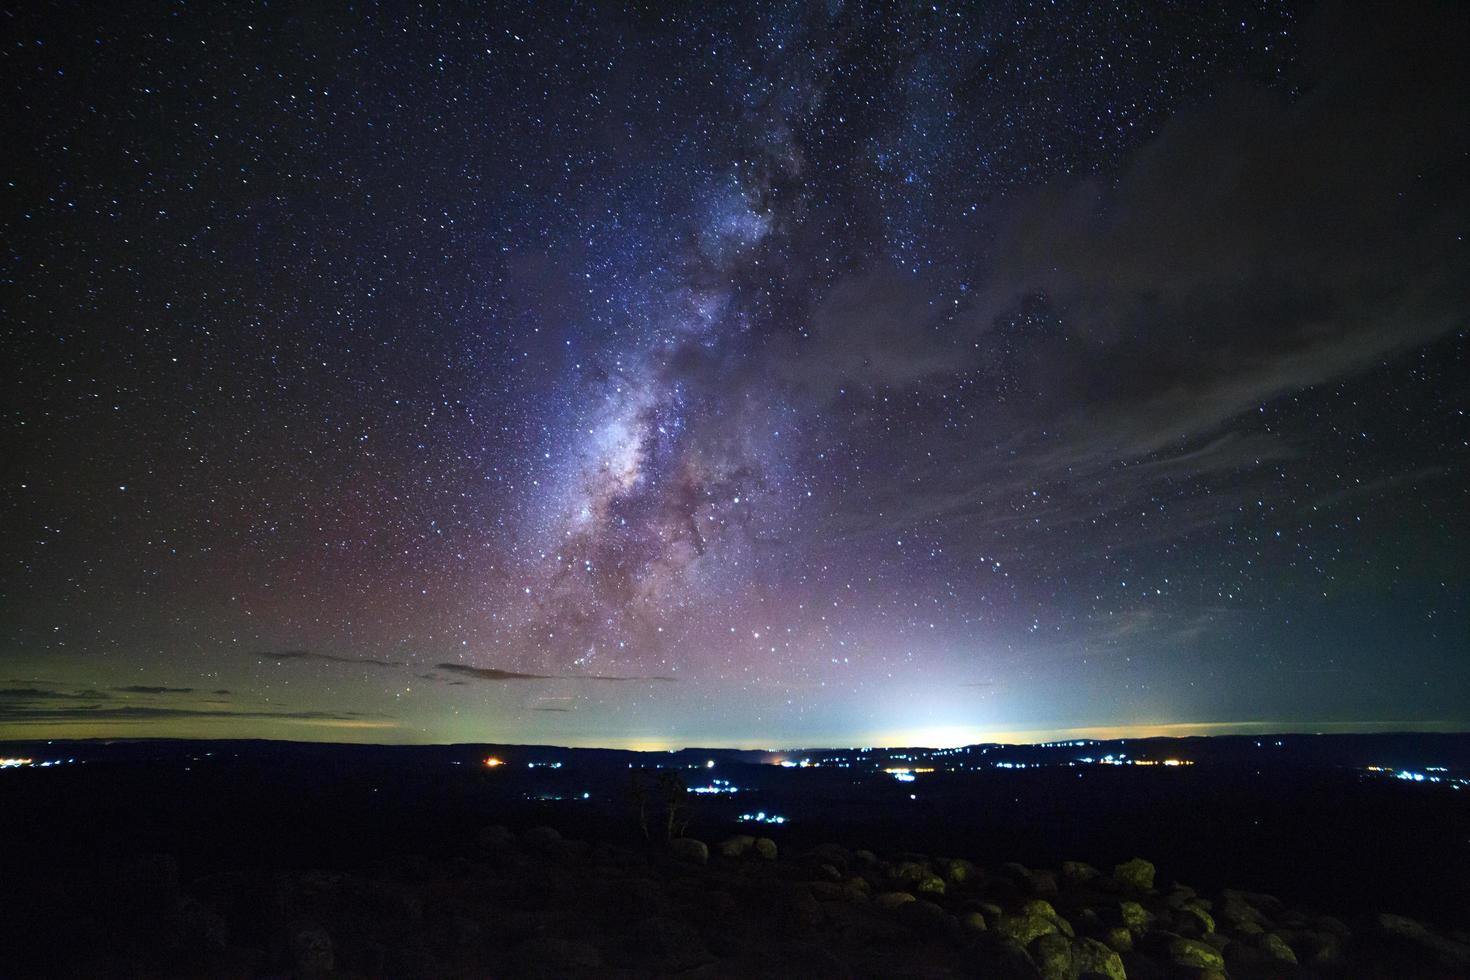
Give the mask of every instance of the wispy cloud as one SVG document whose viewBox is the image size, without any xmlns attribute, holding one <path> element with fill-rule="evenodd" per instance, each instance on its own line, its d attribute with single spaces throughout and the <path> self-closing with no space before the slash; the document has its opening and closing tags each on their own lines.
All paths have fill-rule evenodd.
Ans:
<svg viewBox="0 0 1470 980">
<path fill-rule="evenodd" d="M 496 682 L 545 680 L 576 680 L 606 682 L 648 682 L 669 683 L 678 682 L 676 677 L 658 675 L 652 676 L 622 676 L 582 674 L 546 674 L 524 673 L 488 667 L 475 667 L 463 664 L 447 663 L 436 664 L 437 669 L 480 680 Z"/>
<path fill-rule="evenodd" d="M 172 687 L 141 685 L 131 685 L 110 688 L 114 691 L 124 693 L 158 695 L 163 694 L 190 694 L 196 690 L 191 687 L 184 687 L 176 688 Z"/>
<path fill-rule="evenodd" d="M 262 651 L 256 655 L 262 658 L 281 661 L 290 660 L 310 660 L 342 664 L 379 666 L 384 667 L 402 667 L 407 666 L 406 662 L 362 657 L 342 656 L 305 650 L 285 650 L 281 651 Z"/>
</svg>

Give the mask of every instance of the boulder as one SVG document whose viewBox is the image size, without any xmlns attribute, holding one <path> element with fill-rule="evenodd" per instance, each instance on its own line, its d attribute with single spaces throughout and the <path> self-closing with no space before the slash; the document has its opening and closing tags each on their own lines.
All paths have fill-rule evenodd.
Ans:
<svg viewBox="0 0 1470 980">
<path fill-rule="evenodd" d="M 1127 980 L 1126 973 L 1122 960 L 1117 951 L 1097 940 L 1088 938 L 1074 940 L 1072 944 L 1073 963 L 1079 975 L 1104 977 L 1108 980 Z"/>
<path fill-rule="evenodd" d="M 1135 858 L 1129 861 L 1116 865 L 1113 872 L 1113 878 L 1125 887 L 1138 891 L 1149 891 L 1153 890 L 1156 870 L 1152 863 L 1141 858 Z"/>
<path fill-rule="evenodd" d="M 943 877 L 952 884 L 962 884 L 974 877 L 975 867 L 972 862 L 964 859 L 953 858 L 943 862 Z"/>
<path fill-rule="evenodd" d="M 895 909 L 903 905 L 916 901 L 916 897 L 912 893 L 901 891 L 893 891 L 880 894 L 874 897 L 873 904 L 882 909 Z"/>
<path fill-rule="evenodd" d="M 1282 936 L 1273 932 L 1269 932 L 1262 935 L 1257 946 L 1269 960 L 1282 964 L 1297 965 L 1298 960 L 1294 951 Z"/>
<path fill-rule="evenodd" d="M 845 898 L 845 892 L 842 886 L 834 882 L 826 881 L 814 881 L 808 886 L 813 897 L 820 901 L 836 901 Z"/>
<path fill-rule="evenodd" d="M 527 829 L 522 835 L 522 841 L 528 846 L 539 849 L 549 849 L 562 839 L 561 834 L 554 828 L 547 826 L 538 826 Z"/>
<path fill-rule="evenodd" d="M 921 880 L 930 875 L 930 871 L 925 864 L 915 861 L 902 861 L 893 866 L 891 875 L 895 880 L 909 885 L 916 884 Z"/>
<path fill-rule="evenodd" d="M 1196 901 L 1191 900 L 1179 910 L 1179 916 L 1182 922 L 1191 928 L 1182 931 L 1187 931 L 1197 934 L 1213 933 L 1216 929 L 1216 923 L 1212 916 Z"/>
<path fill-rule="evenodd" d="M 772 861 L 776 860 L 778 853 L 776 842 L 768 838 L 762 837 L 756 839 L 754 846 L 755 852 L 760 858 Z"/>
<path fill-rule="evenodd" d="M 1154 916 L 1138 903 L 1130 900 L 1123 900 L 1118 907 L 1118 913 L 1124 926 L 1133 931 L 1142 931 L 1146 929 Z"/>
<path fill-rule="evenodd" d="M 499 853 L 516 846 L 516 839 L 514 833 L 508 828 L 502 825 L 493 825 L 483 828 L 477 832 L 473 842 L 475 851 L 482 855 Z"/>
<path fill-rule="evenodd" d="M 1022 914 L 1020 915 L 1000 915 L 995 923 L 993 931 L 1003 938 L 1012 940 L 1022 947 L 1028 947 L 1040 936 L 1056 932 L 1058 927 L 1049 919 L 1040 915 Z"/>
<path fill-rule="evenodd" d="M 944 895 L 946 889 L 945 880 L 931 873 L 926 873 L 915 883 L 915 891 L 920 894 L 933 895 Z"/>
<path fill-rule="evenodd" d="M 290 942 L 291 955 L 297 978 L 313 978 L 325 976 L 335 969 L 335 957 L 332 939 L 325 929 L 313 923 L 302 923 L 291 929 Z"/>
<path fill-rule="evenodd" d="M 1127 927 L 1117 926 L 1108 929 L 1103 941 L 1112 949 L 1120 953 L 1132 952 L 1133 946 L 1132 932 Z"/>
<path fill-rule="evenodd" d="M 990 980 L 1041 980 L 1042 976 L 1035 963 L 1024 948 L 1009 940 L 978 943 L 978 974 Z"/>
<path fill-rule="evenodd" d="M 529 939 L 517 946 L 512 955 L 523 975 L 553 977 L 578 971 L 599 969 L 603 965 L 601 955 L 597 948 L 589 944 L 552 936 L 540 936 Z"/>
<path fill-rule="evenodd" d="M 846 874 L 852 862 L 852 856 L 848 850 L 840 844 L 830 842 L 821 844 L 814 848 L 808 853 L 807 858 L 813 863 L 821 865 L 830 865 L 839 871 L 842 875 Z"/>
<path fill-rule="evenodd" d="M 1085 883 L 1101 877 L 1098 868 L 1084 862 L 1066 861 L 1061 864 L 1061 876 L 1063 881 L 1073 885 Z"/>
<path fill-rule="evenodd" d="M 971 911 L 961 917 L 961 924 L 968 930 L 975 932 L 983 932 L 987 930 L 987 922 L 984 913 L 979 911 Z"/>
<path fill-rule="evenodd" d="M 635 925 L 629 937 L 635 950 L 643 957 L 656 960 L 661 971 L 666 972 L 692 968 L 710 960 L 710 955 L 696 930 L 684 922 L 656 915 L 642 920 Z"/>
<path fill-rule="evenodd" d="M 1207 943 L 1182 937 L 1176 937 L 1170 943 L 1168 949 L 1170 959 L 1175 966 L 1185 968 L 1203 970 L 1224 970 L 1225 966 L 1224 958 L 1220 951 Z"/>
<path fill-rule="evenodd" d="M 701 865 L 707 863 L 709 854 L 708 846 L 704 842 L 694 838 L 681 837 L 673 839 L 669 843 L 670 853 L 676 858 L 682 861 Z"/>
<path fill-rule="evenodd" d="M 741 858 L 751 853 L 754 849 L 756 838 L 750 835 L 735 835 L 721 842 L 717 846 L 722 857 L 733 859 Z"/>
<path fill-rule="evenodd" d="M 1031 948 L 1032 959 L 1041 973 L 1044 980 L 1075 980 L 1077 974 L 1074 967 L 1072 946 L 1069 940 L 1057 933 L 1050 933 L 1039 937 Z"/>
</svg>

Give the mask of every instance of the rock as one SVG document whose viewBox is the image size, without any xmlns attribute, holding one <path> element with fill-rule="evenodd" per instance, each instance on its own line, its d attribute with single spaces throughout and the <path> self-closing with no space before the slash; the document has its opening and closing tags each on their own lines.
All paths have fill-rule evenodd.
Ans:
<svg viewBox="0 0 1470 980">
<path fill-rule="evenodd" d="M 169 854 L 144 854 L 108 862 L 101 871 L 100 892 L 107 895 L 108 900 L 134 910 L 167 908 L 176 904 L 180 894 L 179 868 L 177 860 Z"/>
<path fill-rule="evenodd" d="M 225 948 L 228 938 L 228 927 L 226 919 L 193 897 L 185 897 L 168 919 L 179 940 L 186 946 L 203 946 L 218 949 Z"/>
<path fill-rule="evenodd" d="M 895 880 L 909 885 L 916 884 L 931 873 L 925 864 L 915 861 L 901 861 L 896 864 L 892 871 L 892 876 Z"/>
<path fill-rule="evenodd" d="M 778 853 L 776 842 L 768 838 L 762 837 L 756 839 L 754 846 L 756 854 L 763 859 L 773 861 L 777 859 Z"/>
<path fill-rule="evenodd" d="M 508 828 L 501 825 L 493 825 L 483 828 L 477 832 L 473 842 L 474 850 L 480 854 L 496 854 L 514 847 L 516 843 L 515 834 Z"/>
<path fill-rule="evenodd" d="M 1213 933 L 1216 928 L 1216 923 L 1210 913 L 1194 901 L 1189 901 L 1180 910 L 1181 916 L 1188 922 L 1194 925 L 1199 933 Z"/>
<path fill-rule="evenodd" d="M 335 969 L 335 957 L 332 939 L 324 928 L 314 924 L 300 924 L 292 930 L 290 940 L 291 953 L 297 976 L 304 978 L 322 977 Z"/>
<path fill-rule="evenodd" d="M 669 843 L 670 853 L 679 860 L 701 865 L 707 863 L 709 854 L 708 847 L 704 842 L 694 838 L 681 837 L 673 839 Z"/>
<path fill-rule="evenodd" d="M 899 919 L 917 934 L 933 936 L 943 935 L 952 931 L 957 932 L 957 923 L 939 906 L 923 899 L 901 905 L 897 911 Z"/>
<path fill-rule="evenodd" d="M 1050 919 L 1037 915 L 1024 915 L 1003 915 L 998 918 L 993 929 L 1000 937 L 1012 940 L 1024 948 L 1043 935 L 1057 932 L 1057 927 Z"/>
<path fill-rule="evenodd" d="M 1278 963 L 1296 965 L 1298 961 L 1295 953 L 1287 942 L 1278 933 L 1270 932 L 1262 935 L 1258 944 L 1259 948 L 1267 958 Z"/>
<path fill-rule="evenodd" d="M 1400 943 L 1413 946 L 1445 967 L 1457 970 L 1470 970 L 1470 945 L 1434 934 L 1422 924 L 1410 918 L 1390 913 L 1381 913 L 1374 917 L 1373 924 L 1383 936 Z"/>
<path fill-rule="evenodd" d="M 971 911 L 963 916 L 960 921 L 965 928 L 973 932 L 983 932 L 987 930 L 987 922 L 984 914 L 979 911 Z"/>
<path fill-rule="evenodd" d="M 691 968 L 708 961 L 711 957 L 696 930 L 686 923 L 666 917 L 656 916 L 643 919 L 633 927 L 630 937 L 634 948 L 643 956 L 654 958 L 665 972 Z"/>
<path fill-rule="evenodd" d="M 916 897 L 910 893 L 902 891 L 893 891 L 879 894 L 873 900 L 873 904 L 884 909 L 895 909 L 903 905 L 917 901 Z"/>
<path fill-rule="evenodd" d="M 1045 980 L 1075 980 L 1072 948 L 1069 940 L 1055 932 L 1038 937 L 1031 949 L 1032 957 Z"/>
<path fill-rule="evenodd" d="M 1421 939 L 1429 935 L 1427 928 L 1417 921 L 1407 917 L 1390 913 L 1381 913 L 1374 918 L 1373 923 L 1378 930 L 1385 935 L 1407 939 Z"/>
<path fill-rule="evenodd" d="M 1120 953 L 1131 952 L 1134 944 L 1131 931 L 1127 927 L 1118 926 L 1107 929 L 1104 939 L 1105 943 L 1112 949 Z"/>
<path fill-rule="evenodd" d="M 1121 958 L 1117 952 L 1098 940 L 1087 938 L 1072 941 L 1073 962 L 1079 974 L 1105 977 L 1109 980 L 1127 980 L 1126 972 Z"/>
<path fill-rule="evenodd" d="M 1033 960 L 1024 948 L 1009 940 L 981 943 L 978 949 L 978 974 L 990 980 L 1041 980 L 1041 974 Z"/>
<path fill-rule="evenodd" d="M 1186 968 L 1224 970 L 1225 964 L 1223 955 L 1212 946 L 1206 943 L 1181 937 L 1177 937 L 1171 941 L 1168 948 L 1171 961 L 1177 966 Z"/>
<path fill-rule="evenodd" d="M 836 901 L 845 898 L 845 892 L 842 886 L 830 881 L 817 881 L 810 883 L 809 887 L 812 895 L 819 901 Z"/>
<path fill-rule="evenodd" d="M 522 841 L 529 846 L 539 849 L 544 849 L 552 847 L 563 838 L 557 829 L 546 826 L 535 826 L 522 833 Z"/>
<path fill-rule="evenodd" d="M 843 875 L 834 865 L 823 863 L 816 868 L 818 874 L 822 876 L 825 880 L 832 882 L 838 882 L 842 880 Z"/>
<path fill-rule="evenodd" d="M 1025 915 L 1036 915 L 1051 919 L 1057 918 L 1057 912 L 1050 902 L 1042 899 L 1033 899 L 1021 905 L 1021 913 Z"/>
<path fill-rule="evenodd" d="M 1075 885 L 1088 882 L 1100 877 L 1100 871 L 1095 867 L 1084 862 L 1066 861 L 1061 864 L 1061 876 L 1064 882 Z"/>
<path fill-rule="evenodd" d="M 811 892 L 803 888 L 790 894 L 787 901 L 785 918 L 788 923 L 806 931 L 814 929 L 819 925 L 822 919 L 821 906 Z"/>
<path fill-rule="evenodd" d="M 1126 887 L 1139 891 L 1149 891 L 1153 890 L 1156 870 L 1153 864 L 1141 858 L 1135 858 L 1129 861 L 1116 865 L 1113 872 L 1114 879 Z"/>
<path fill-rule="evenodd" d="M 818 845 L 807 854 L 807 859 L 816 864 L 830 865 L 840 873 L 838 877 L 846 875 L 848 869 L 852 862 L 852 857 L 848 850 L 840 844 L 829 842 Z"/>
<path fill-rule="evenodd" d="M 1133 931 L 1142 931 L 1146 929 L 1153 918 L 1152 914 L 1137 902 L 1126 900 L 1119 903 L 1118 911 L 1124 926 Z"/>
<path fill-rule="evenodd" d="M 720 855 L 726 858 L 733 859 L 742 858 L 753 851 L 756 839 L 750 835 L 737 835 L 726 839 L 717 845 Z"/>
<path fill-rule="evenodd" d="M 515 949 L 513 957 L 520 966 L 522 973 L 534 976 L 563 976 L 572 971 L 599 969 L 603 965 L 601 955 L 595 947 L 589 944 L 551 936 L 530 938 Z"/>
<path fill-rule="evenodd" d="M 974 876 L 975 867 L 971 861 L 955 858 L 946 861 L 943 865 L 943 877 L 952 884 L 961 884 L 968 881 Z"/>
<path fill-rule="evenodd" d="M 936 895 L 945 895 L 946 886 L 943 879 L 931 873 L 927 873 L 915 884 L 915 889 L 919 894 Z"/>
<path fill-rule="evenodd" d="M 869 868 L 876 866 L 878 862 L 876 855 L 872 851 L 865 849 L 859 849 L 853 853 L 854 859 L 859 863 Z"/>
</svg>

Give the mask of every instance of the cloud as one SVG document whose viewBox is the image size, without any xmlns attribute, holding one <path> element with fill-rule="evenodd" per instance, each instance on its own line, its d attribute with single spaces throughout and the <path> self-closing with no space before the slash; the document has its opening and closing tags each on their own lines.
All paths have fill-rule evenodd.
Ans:
<svg viewBox="0 0 1470 980">
<path fill-rule="evenodd" d="M 504 670 L 497 668 L 484 668 L 452 663 L 441 663 L 436 665 L 437 669 L 480 680 L 498 682 L 544 680 L 575 680 L 605 682 L 647 682 L 670 683 L 677 682 L 677 678 L 669 676 L 618 676 L 583 674 L 546 674 L 524 673 Z"/>
<path fill-rule="evenodd" d="M 0 708 L 3 708 L 3 701 L 103 701 L 111 696 L 99 691 L 59 691 L 53 688 L 0 688 Z"/>
<path fill-rule="evenodd" d="M 285 650 L 283 651 L 266 651 L 258 653 L 258 657 L 279 660 L 308 660 L 344 664 L 354 664 L 389 667 L 402 667 L 407 666 L 406 662 L 360 657 L 349 657 L 303 650 Z"/>
<path fill-rule="evenodd" d="M 0 692 L 0 723 L 7 725 L 74 723 L 125 723 L 129 722 L 184 719 L 274 721 L 315 724 L 391 727 L 397 724 L 381 715 L 354 711 L 337 712 L 320 710 L 243 711 L 151 705 L 125 705 L 101 703 L 57 703 L 62 700 L 77 700 L 77 695 L 38 689 L 13 689 Z"/>
<path fill-rule="evenodd" d="M 158 686 L 136 685 L 114 687 L 110 690 L 125 693 L 148 694 L 186 694 L 193 693 L 195 689 L 187 687 L 181 688 L 175 688 Z"/>
</svg>

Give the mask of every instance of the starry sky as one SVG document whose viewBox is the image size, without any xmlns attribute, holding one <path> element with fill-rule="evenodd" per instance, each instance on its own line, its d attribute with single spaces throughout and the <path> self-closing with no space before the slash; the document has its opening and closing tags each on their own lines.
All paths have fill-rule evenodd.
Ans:
<svg viewBox="0 0 1470 980">
<path fill-rule="evenodd" d="M 935 744 L 1093 734 L 1470 728 L 1470 78 L 1463 4 L 1123 3 L 859 4 L 829 3 L 408 5 L 26 3 L 5 10 L 0 64 L 7 163 L 1 200 L 0 738 L 162 736 L 607 745 Z"/>
</svg>

